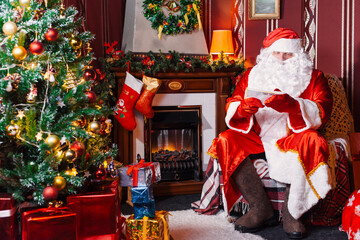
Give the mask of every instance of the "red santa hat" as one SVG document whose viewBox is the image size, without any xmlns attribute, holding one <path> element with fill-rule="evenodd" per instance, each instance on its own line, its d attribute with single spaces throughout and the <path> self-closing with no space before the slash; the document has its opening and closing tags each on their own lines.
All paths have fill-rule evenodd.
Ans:
<svg viewBox="0 0 360 240">
<path fill-rule="evenodd" d="M 268 36 L 264 39 L 263 44 L 263 48 L 268 48 L 272 51 L 287 52 L 297 53 L 301 52 L 302 47 L 301 46 L 301 39 L 298 34 L 294 31 L 290 29 L 286 28 L 277 28 L 268 34 Z"/>
</svg>

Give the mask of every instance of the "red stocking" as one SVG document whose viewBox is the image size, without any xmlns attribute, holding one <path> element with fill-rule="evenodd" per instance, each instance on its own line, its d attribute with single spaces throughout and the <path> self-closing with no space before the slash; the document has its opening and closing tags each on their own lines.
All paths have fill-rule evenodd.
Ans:
<svg viewBox="0 0 360 240">
<path fill-rule="evenodd" d="M 126 75 L 125 83 L 117 103 L 114 109 L 114 113 L 115 117 L 124 128 L 130 131 L 135 130 L 136 124 L 133 111 L 134 105 L 136 101 L 139 97 L 143 84 L 140 80 L 137 79 L 127 72 Z"/>
<path fill-rule="evenodd" d="M 154 78 L 148 77 L 144 75 L 143 78 L 144 88 L 137 102 L 136 101 L 135 109 L 141 113 L 147 118 L 153 118 L 154 114 L 154 112 L 152 108 L 152 102 L 156 92 L 158 89 L 160 85 L 160 81 L 158 79 Z"/>
</svg>

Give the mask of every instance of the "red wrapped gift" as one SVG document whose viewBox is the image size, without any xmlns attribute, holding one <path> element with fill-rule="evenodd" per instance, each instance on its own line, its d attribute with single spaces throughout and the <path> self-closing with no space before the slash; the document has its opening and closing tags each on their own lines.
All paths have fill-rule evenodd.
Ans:
<svg viewBox="0 0 360 240">
<path fill-rule="evenodd" d="M 118 240 L 120 237 L 121 226 L 119 221 L 121 216 L 120 207 L 118 199 L 117 186 L 116 188 L 106 189 L 100 192 L 81 194 L 74 195 L 67 197 L 68 206 L 76 212 L 77 216 L 77 240 Z"/>
<path fill-rule="evenodd" d="M 65 239 L 70 240 L 76 240 L 76 213 L 70 209 L 66 207 L 59 208 L 43 208 L 24 212 L 22 216 L 22 240 L 61 240 Z"/>
<path fill-rule="evenodd" d="M 126 219 L 125 217 L 121 217 L 120 220 L 120 227 L 121 225 L 120 234 L 120 240 L 125 240 L 126 238 Z"/>
<path fill-rule="evenodd" d="M 15 205 L 14 200 L 11 194 L 4 193 L 0 193 L 0 229 L 1 239 L 4 240 L 13 240 L 17 239 L 18 233 L 18 226 L 17 222 L 16 213 L 15 215 L 17 209 Z"/>
</svg>

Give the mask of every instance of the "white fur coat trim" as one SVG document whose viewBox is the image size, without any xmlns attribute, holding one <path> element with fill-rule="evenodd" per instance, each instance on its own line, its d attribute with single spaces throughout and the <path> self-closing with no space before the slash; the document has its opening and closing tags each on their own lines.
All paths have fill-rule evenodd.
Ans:
<svg viewBox="0 0 360 240">
<path fill-rule="evenodd" d="M 225 121 L 228 127 L 233 130 L 246 134 L 249 133 L 253 125 L 253 117 L 250 118 L 250 120 L 248 128 L 244 130 L 236 128 L 230 125 L 230 121 L 235 114 L 237 110 L 239 105 L 240 105 L 240 101 L 235 101 L 237 102 L 231 102 L 229 106 L 226 114 Z"/>
<path fill-rule="evenodd" d="M 289 52 L 293 53 L 297 53 L 301 52 L 302 48 L 301 43 L 301 39 L 287 39 L 283 38 L 276 41 L 270 46 L 269 47 L 270 51 Z"/>
<path fill-rule="evenodd" d="M 285 152 L 281 151 L 277 148 L 275 140 L 266 141 L 266 139 L 262 139 L 264 145 L 266 157 L 269 165 L 269 174 L 271 178 L 277 181 L 291 185 L 288 203 L 288 208 L 291 215 L 296 219 L 297 219 L 318 202 L 319 198 L 324 198 L 329 190 L 331 189 L 330 180 L 329 169 L 326 164 L 321 165 L 314 169 L 311 175 L 306 176 L 302 165 L 300 161 L 298 153 L 289 151 Z"/>
<path fill-rule="evenodd" d="M 296 133 L 299 133 L 309 129 L 316 129 L 320 127 L 322 123 L 321 119 L 320 112 L 318 105 L 314 102 L 310 100 L 300 98 L 296 98 L 296 99 L 299 103 L 303 120 L 305 121 L 306 125 L 304 128 L 298 130 L 294 129 L 290 122 L 290 120 L 288 117 L 288 125 L 291 130 Z"/>
</svg>

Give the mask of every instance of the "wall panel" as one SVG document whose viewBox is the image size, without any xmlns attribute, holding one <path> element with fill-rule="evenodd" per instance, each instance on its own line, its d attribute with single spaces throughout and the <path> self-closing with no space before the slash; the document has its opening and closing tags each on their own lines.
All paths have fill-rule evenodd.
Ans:
<svg viewBox="0 0 360 240">
<path fill-rule="evenodd" d="M 339 1 L 320 0 L 318 5 L 319 9 L 318 24 L 318 47 L 317 52 L 318 56 L 317 58 L 318 62 L 317 67 L 323 71 L 329 73 L 333 73 L 337 75 L 337 76 L 341 76 L 341 70 L 339 67 L 341 64 L 341 55 L 342 23 L 341 25 L 342 19 L 341 14 L 342 10 L 339 6 Z M 328 10 L 324 10 L 325 7 Z"/>
</svg>

